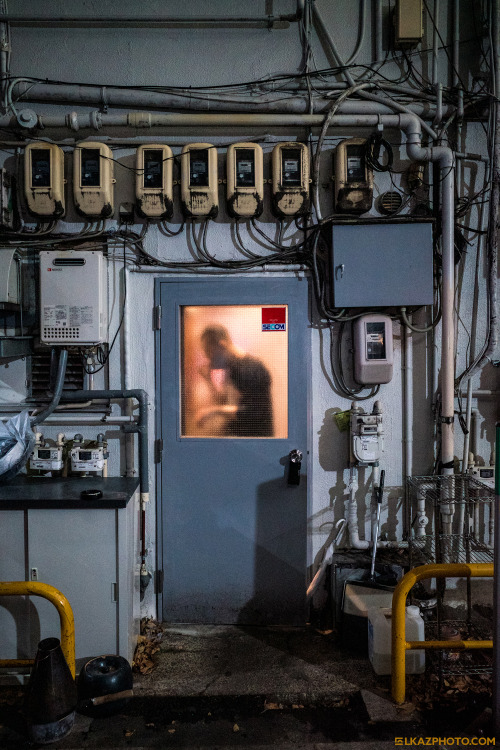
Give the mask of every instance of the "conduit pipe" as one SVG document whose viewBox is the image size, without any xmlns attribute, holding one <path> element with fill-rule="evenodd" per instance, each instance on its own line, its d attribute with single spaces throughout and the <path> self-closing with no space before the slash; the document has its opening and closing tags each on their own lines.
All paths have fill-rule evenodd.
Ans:
<svg viewBox="0 0 500 750">
<path fill-rule="evenodd" d="M 303 16 L 305 0 L 296 0 L 296 8 L 295 13 L 275 16 L 271 15 L 250 17 L 205 16 L 199 17 L 146 17 L 142 16 L 132 17 L 117 16 L 103 17 L 94 17 L 90 16 L 76 17 L 22 16 L 8 15 L 4 19 L 14 27 L 56 28 L 153 28 L 162 27 L 211 28 L 241 26 L 272 28 L 288 28 L 288 23 L 300 21 Z"/>
<path fill-rule="evenodd" d="M 405 325 L 402 326 L 403 344 L 403 365 L 402 369 L 403 379 L 403 436 L 404 446 L 403 465 L 404 467 L 402 481 L 404 490 L 405 502 L 405 507 L 409 509 L 409 502 L 406 478 L 412 475 L 413 463 L 413 400 L 412 396 L 413 384 L 413 341 L 412 332 Z M 421 514 L 422 509 L 420 501 L 417 507 L 417 513 Z M 420 536 L 419 531 L 419 526 L 417 522 L 417 536 Z M 411 314 L 409 317 L 410 324 L 412 319 Z M 411 529 L 404 530 L 408 533 Z"/>
<path fill-rule="evenodd" d="M 61 104 L 74 104 L 80 106 L 116 107 L 139 110 L 146 109 L 219 112 L 249 112 L 306 113 L 309 109 L 309 101 L 304 91 L 304 96 L 294 96 L 284 99 L 282 92 L 266 94 L 259 93 L 259 97 L 217 96 L 209 95 L 186 89 L 185 93 L 171 93 L 74 84 L 48 84 L 35 82 L 28 80 L 19 80 L 10 84 L 10 97 L 16 101 Z M 315 96 L 311 103 L 314 112 L 325 112 L 333 102 L 329 96 Z M 426 102 L 409 105 L 415 113 L 425 115 L 430 119 L 435 115 L 428 111 L 432 108 Z M 344 108 L 345 113 L 364 111 L 351 102 L 347 102 Z M 445 110 L 450 117 L 455 111 L 455 107 L 450 107 Z M 378 108 L 365 109 L 365 112 L 375 112 Z M 332 91 L 337 90 L 337 85 L 327 87 Z"/>
<path fill-rule="evenodd" d="M 32 428 L 44 421 L 52 414 L 58 405 L 62 395 L 66 370 L 68 355 L 68 351 L 65 349 L 61 349 L 59 355 L 58 369 L 54 391 L 53 398 L 50 404 L 42 411 L 37 415 L 31 418 L 30 423 Z"/>
</svg>

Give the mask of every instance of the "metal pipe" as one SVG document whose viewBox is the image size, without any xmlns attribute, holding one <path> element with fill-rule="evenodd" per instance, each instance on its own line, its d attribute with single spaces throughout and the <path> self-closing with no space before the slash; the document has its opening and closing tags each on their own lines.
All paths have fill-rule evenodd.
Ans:
<svg viewBox="0 0 500 750">
<path fill-rule="evenodd" d="M 32 428 L 44 421 L 57 407 L 62 396 L 67 363 L 68 353 L 66 349 L 61 349 L 59 355 L 58 371 L 57 374 L 53 398 L 50 404 L 39 414 L 31 418 L 30 423 Z"/>
<path fill-rule="evenodd" d="M 421 642 L 407 642 L 405 636 L 405 609 L 406 599 L 412 587 L 419 581 L 431 578 L 464 577 L 492 577 L 496 568 L 492 563 L 472 564 L 431 564 L 418 566 L 404 575 L 394 590 L 392 604 L 392 647 L 391 651 L 392 691 L 393 700 L 399 704 L 404 703 L 405 697 L 405 653 L 407 648 L 426 648 Z M 462 645 L 469 642 L 452 641 L 441 643 L 439 647 L 454 648 L 456 643 L 461 643 L 461 648 L 471 648 L 470 646 Z M 491 648 L 491 641 L 486 641 L 472 648 Z"/>
<path fill-rule="evenodd" d="M 434 12 L 433 44 L 432 65 L 432 76 L 431 81 L 433 86 L 436 86 L 438 79 L 438 61 L 439 39 L 438 31 L 439 15 L 439 0 L 434 0 Z"/>
<path fill-rule="evenodd" d="M 382 61 L 383 55 L 383 13 L 382 0 L 375 0 L 375 58 L 377 62 Z"/>
<path fill-rule="evenodd" d="M 366 10 L 366 0 L 360 0 L 360 9 L 359 18 L 358 37 L 357 42 L 354 50 L 352 54 L 348 59 L 345 64 L 348 65 L 352 64 L 358 56 L 364 40 L 365 32 Z"/>
<path fill-rule="evenodd" d="M 409 506 L 408 485 L 406 480 L 408 476 L 412 476 L 413 468 L 413 400 L 412 396 L 413 384 L 413 339 L 411 331 L 405 326 L 402 326 L 403 344 L 403 364 L 402 368 L 403 382 L 403 437 L 404 445 L 403 468 L 403 484 L 405 496 L 405 511 L 403 515 L 407 520 Z M 417 535 L 420 530 L 417 523 Z M 410 532 L 409 527 L 406 532 Z M 411 314 L 409 317 L 411 323 Z"/>
<path fill-rule="evenodd" d="M 137 423 L 137 417 L 127 415 L 112 417 L 103 416 L 60 414 L 54 413 L 47 419 L 43 422 L 47 425 L 85 425 L 89 424 L 96 425 L 124 425 Z M 11 417 L 3 416 L 0 421 L 6 422 Z"/>
<path fill-rule="evenodd" d="M 262 94 L 258 97 L 216 96 L 187 89 L 182 93 L 171 93 L 74 84 L 49 84 L 20 80 L 11 84 L 11 97 L 17 101 L 28 102 L 67 104 L 102 107 L 103 103 L 108 107 L 116 107 L 140 110 L 189 110 L 212 112 L 257 112 L 306 113 L 309 107 L 305 88 L 304 95 L 291 96 L 285 99 L 282 92 Z M 339 110 L 347 113 L 391 111 L 374 107 L 362 109 L 353 102 L 345 102 Z M 325 112 L 332 104 L 331 96 L 314 97 L 313 112 Z M 430 103 L 424 102 L 410 105 L 414 113 L 424 115 L 430 119 L 434 116 Z M 455 112 L 455 107 L 449 107 L 444 110 L 449 117 Z M 99 113 L 95 113 L 94 118 L 100 123 Z M 337 87 L 333 85 L 327 89 L 333 92 Z"/>
<path fill-rule="evenodd" d="M 350 541 L 350 546 L 355 549 L 367 550 L 371 543 L 367 540 L 360 540 L 359 536 L 356 495 L 358 488 L 357 467 L 350 467 L 349 490 L 348 517 L 348 526 Z"/>
<path fill-rule="evenodd" d="M 195 272 L 200 271 L 193 263 L 193 272 L 186 268 L 167 268 L 160 266 L 142 266 L 132 267 L 129 271 L 134 273 L 149 274 L 165 273 L 172 274 L 184 274 L 188 276 Z M 309 269 L 303 265 L 294 264 L 286 265 L 268 265 L 259 266 L 260 271 L 254 268 L 250 273 L 245 273 L 245 277 L 254 274 L 260 276 L 263 272 L 276 273 L 291 273 L 304 272 Z M 207 267 L 202 269 L 204 274 L 208 271 L 213 275 L 228 275 L 222 269 Z"/>
<path fill-rule="evenodd" d="M 149 499 L 149 476 L 148 453 L 148 417 L 147 413 L 148 403 L 148 395 L 143 389 L 134 389 L 126 390 L 114 389 L 112 390 L 85 390 L 68 392 L 63 394 L 62 400 L 77 401 L 83 401 L 101 399 L 122 399 L 135 398 L 139 405 L 139 422 L 129 425 L 124 425 L 124 431 L 137 432 L 139 435 L 139 464 L 140 484 L 141 502 L 147 502 Z"/>
<path fill-rule="evenodd" d="M 459 74 L 460 52 L 460 44 L 459 40 L 460 28 L 460 0 L 453 0 L 453 39 L 452 46 L 453 44 L 452 55 L 452 86 L 456 88 L 460 85 Z"/>
</svg>

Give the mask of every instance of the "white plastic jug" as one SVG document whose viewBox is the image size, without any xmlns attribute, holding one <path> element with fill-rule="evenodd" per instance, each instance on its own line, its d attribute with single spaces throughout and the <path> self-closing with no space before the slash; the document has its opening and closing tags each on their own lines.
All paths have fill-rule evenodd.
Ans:
<svg viewBox="0 0 500 750">
<path fill-rule="evenodd" d="M 391 641 L 392 609 L 378 607 L 369 609 L 368 614 L 368 647 L 369 659 L 376 674 L 383 675 L 391 674 Z M 423 619 L 417 606 L 407 606 L 405 614 L 405 637 L 407 641 L 421 641 L 425 639 Z M 406 674 L 422 674 L 425 669 L 425 650 L 407 650 L 405 656 Z"/>
</svg>

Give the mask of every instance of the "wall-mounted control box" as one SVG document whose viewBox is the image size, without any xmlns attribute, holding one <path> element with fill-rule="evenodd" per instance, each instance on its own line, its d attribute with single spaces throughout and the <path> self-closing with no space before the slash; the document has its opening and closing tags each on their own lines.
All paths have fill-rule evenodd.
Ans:
<svg viewBox="0 0 500 750">
<path fill-rule="evenodd" d="M 227 150 L 227 206 L 229 215 L 238 218 L 246 218 L 258 216 L 262 213 L 264 196 L 263 181 L 263 154 L 262 149 L 258 144 L 250 143 L 237 143 L 229 146 Z"/>
<path fill-rule="evenodd" d="M 390 317 L 385 315 L 370 314 L 357 318 L 354 324 L 354 376 L 356 381 L 361 384 L 384 384 L 391 381 L 393 373 L 393 336 L 392 321 Z"/>
<path fill-rule="evenodd" d="M 113 158 L 111 150 L 106 144 L 96 142 L 84 141 L 76 145 L 74 153 L 73 180 L 73 187 L 75 207 L 78 213 L 84 216 L 96 219 L 102 219 L 112 217 L 114 209 L 114 185 L 116 181 L 113 177 Z"/>
<path fill-rule="evenodd" d="M 194 143 L 183 146 L 181 157 L 181 201 L 184 214 L 189 217 L 197 217 L 216 218 L 218 211 L 218 184 L 217 161 L 217 150 L 212 144 L 204 143 Z"/>
<path fill-rule="evenodd" d="M 344 140 L 337 145 L 334 155 L 335 209 L 337 212 L 344 213 L 361 214 L 370 210 L 373 200 L 373 172 L 367 165 L 365 154 L 366 139 L 358 138 Z"/>
<path fill-rule="evenodd" d="M 104 343 L 108 337 L 107 294 L 107 270 L 102 251 L 40 251 L 40 337 L 42 343 L 81 346 L 86 346 Z"/>
<path fill-rule="evenodd" d="M 422 220 L 398 223 L 361 220 L 355 223 L 337 223 L 332 225 L 332 257 L 331 280 L 333 292 L 332 303 L 337 308 L 411 307 L 433 304 L 433 267 L 434 263 L 433 240 L 433 222 Z"/>
<path fill-rule="evenodd" d="M 61 218 L 65 214 L 64 179 L 64 155 L 62 149 L 54 144 L 43 142 L 35 142 L 27 145 L 25 149 L 24 164 L 24 192 L 29 212 L 37 216 L 55 218 Z"/>
<path fill-rule="evenodd" d="M 398 48 L 410 48 L 415 46 L 422 41 L 423 35 L 423 5 L 422 0 L 397 0 L 394 18 L 395 30 L 395 46 Z"/>
<path fill-rule="evenodd" d="M 155 219 L 170 219 L 173 214 L 173 154 L 171 149 L 168 145 L 156 144 L 149 144 L 138 147 L 136 155 L 136 204 L 137 212 L 143 217 Z"/>
<path fill-rule="evenodd" d="M 310 205 L 309 191 L 310 181 L 310 168 L 309 151 L 306 145 L 298 142 L 286 142 L 275 145 L 272 154 L 272 209 L 274 214 L 281 218 L 305 214 L 309 211 Z"/>
</svg>

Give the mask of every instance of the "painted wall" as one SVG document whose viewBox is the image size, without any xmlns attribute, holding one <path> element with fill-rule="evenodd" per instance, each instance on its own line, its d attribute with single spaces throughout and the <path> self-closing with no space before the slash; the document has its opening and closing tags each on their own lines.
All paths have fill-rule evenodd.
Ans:
<svg viewBox="0 0 500 750">
<path fill-rule="evenodd" d="M 298 26 L 292 23 L 287 30 L 247 29 L 67 29 L 12 28 L 11 75 L 75 82 L 129 86 L 184 86 L 221 85 L 299 71 L 302 57 Z M 310 355 L 312 366 L 309 474 L 312 478 L 309 514 L 308 564 L 318 563 L 335 521 L 344 516 L 347 502 L 348 433 L 341 433 L 333 418 L 335 413 L 349 408 L 349 401 L 334 393 L 329 360 L 330 333 L 315 312 L 311 326 Z M 149 417 L 152 457 L 155 426 L 154 332 L 152 325 L 154 275 L 137 273 L 128 267 L 124 325 L 110 359 L 109 376 L 96 380 L 96 386 L 144 388 L 150 396 Z M 140 5 L 130 0 L 103 4 L 89 0 L 32 2 L 29 7 L 21 0 L 8 0 L 8 12 L 14 16 L 47 15 L 155 17 L 166 15 L 257 15 L 291 13 L 295 7 L 293 0 L 242 2 L 215 0 L 208 5 L 195 0 L 182 6 L 173 1 L 148 0 Z M 401 540 L 403 501 L 401 327 L 394 323 L 394 379 L 378 395 L 384 411 L 386 489 L 381 528 L 390 540 Z M 439 329 L 434 342 L 432 335 L 413 334 L 414 458 L 412 474 L 430 474 L 434 463 L 432 403 L 439 360 Z M 457 268 L 460 314 L 457 326 L 457 371 L 463 368 L 470 344 L 470 328 L 474 306 L 478 310 L 476 352 L 484 338 L 486 313 L 484 244 L 477 245 L 478 235 L 469 232 L 465 266 Z M 219 177 L 224 178 L 225 148 L 231 141 L 260 141 L 265 153 L 265 176 L 270 176 L 269 154 L 277 141 L 308 138 L 306 129 L 241 129 L 198 133 L 193 130 L 148 133 L 144 131 L 102 132 L 96 137 L 129 138 L 170 143 L 176 155 L 184 143 L 208 140 L 219 147 Z M 316 1 L 342 58 L 352 54 L 358 34 L 359 4 L 350 0 Z M 460 75 L 471 85 L 472 77 L 480 74 L 482 67 L 473 20 L 472 0 L 462 1 Z M 151 226 L 144 242 L 148 253 L 163 260 L 191 259 L 193 246 L 184 233 L 172 239 Z M 324 216 L 332 212 L 331 164 L 334 147 L 341 138 L 370 134 L 367 130 L 330 130 L 322 154 L 321 203 Z M 115 149 L 116 205 L 134 199 L 134 154 L 134 145 Z M 209 228 L 208 245 L 222 258 L 239 258 L 221 187 L 221 213 Z M 493 444 L 497 408 L 495 399 L 473 401 L 479 417 L 479 440 L 475 453 L 488 463 Z M 109 267 L 111 334 L 117 329 L 124 301 L 124 272 L 119 247 Z M 0 364 L 0 402 L 16 401 L 23 397 L 24 361 Z M 458 170 L 460 191 L 469 194 L 480 189 L 484 163 L 463 159 Z M 459 150 L 485 155 L 485 135 L 480 122 L 463 126 Z M 426 31 L 421 54 L 410 53 L 417 73 L 429 77 L 431 68 L 432 25 L 426 16 Z M 125 473 L 124 439 L 115 428 L 110 428 L 110 474 Z M 360 473 L 359 512 L 361 537 L 369 533 L 369 515 L 363 500 L 370 497 L 369 471 Z M 372 3 L 367 3 L 366 32 L 359 57 L 360 65 L 373 59 Z M 399 64 L 390 61 L 388 47 L 391 3 L 384 4 L 384 51 L 389 56 L 383 73 L 396 79 L 401 73 Z M 154 491 L 147 521 L 148 566 L 154 570 L 156 529 Z M 395 170 L 404 170 L 409 164 L 399 131 L 388 131 L 383 134 L 395 147 Z M 314 56 L 311 65 L 319 69 L 329 67 L 331 62 L 314 30 L 310 38 Z M 497 370 L 488 365 L 474 380 L 474 388 L 498 389 Z M 439 26 L 445 44 L 451 42 L 450 2 L 442 2 Z M 37 113 L 87 111 L 93 108 L 29 104 Z M 261 221 L 267 234 L 276 237 L 276 223 L 268 209 L 270 192 Z M 388 174 L 376 174 L 374 199 L 392 186 Z M 80 231 L 81 220 L 70 209 L 61 230 Z M 446 54 L 439 52 L 439 78 L 445 85 L 450 82 Z M 241 227 L 244 245 L 257 253 L 261 248 L 254 234 Z M 153 587 L 148 587 L 143 613 L 156 615 Z M 100 428 L 66 428 L 69 437 L 78 432 L 93 438 Z M 59 140 L 63 139 L 69 157 L 74 139 L 66 133 L 50 133 Z M 462 457 L 462 432 L 456 424 L 456 456 Z M 474 288 L 475 262 L 478 251 L 479 281 L 476 300 Z M 172 228 L 180 226 L 178 193 Z M 429 312 L 417 312 L 414 323 L 425 324 Z M 286 227 L 286 237 L 300 237 L 293 224 Z M 4 154 L 6 167 L 13 167 L 13 151 Z M 46 436 L 55 435 L 61 427 L 44 428 Z M 150 479 L 154 489 L 155 469 L 151 458 Z M 67 179 L 71 181 L 71 163 L 67 157 Z M 393 175 L 395 186 L 402 185 L 400 175 Z M 470 217 L 472 227 L 477 219 L 477 208 Z M 76 134 L 77 140 L 91 134 L 83 131 Z M 373 398 L 362 406 L 371 411 Z M 109 226 L 117 225 L 117 210 Z"/>
</svg>

